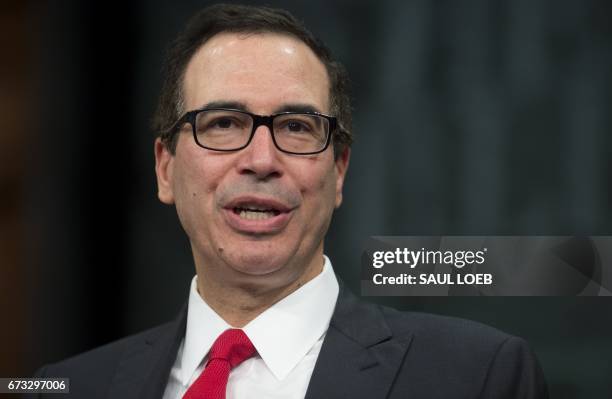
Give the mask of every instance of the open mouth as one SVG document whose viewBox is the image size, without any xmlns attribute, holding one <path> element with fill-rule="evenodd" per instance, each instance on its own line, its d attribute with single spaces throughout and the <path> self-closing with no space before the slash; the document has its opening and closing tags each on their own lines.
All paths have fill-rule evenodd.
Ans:
<svg viewBox="0 0 612 399">
<path fill-rule="evenodd" d="M 243 206 L 239 207 L 234 207 L 233 210 L 234 214 L 238 215 L 240 218 L 248 220 L 263 220 L 271 218 L 280 214 L 279 210 L 271 208 L 264 208 L 256 206 Z"/>
<path fill-rule="evenodd" d="M 275 199 L 245 195 L 234 199 L 226 204 L 224 208 L 227 222 L 233 229 L 241 233 L 250 234 L 273 234 L 282 231 L 293 217 L 293 212 L 295 208 Z"/>
</svg>

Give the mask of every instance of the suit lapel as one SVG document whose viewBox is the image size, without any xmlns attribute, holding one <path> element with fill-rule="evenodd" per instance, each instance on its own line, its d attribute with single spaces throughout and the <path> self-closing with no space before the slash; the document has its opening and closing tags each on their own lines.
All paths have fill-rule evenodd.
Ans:
<svg viewBox="0 0 612 399">
<path fill-rule="evenodd" d="M 411 333 L 401 337 L 394 337 L 383 315 L 378 307 L 361 301 L 356 297 L 341 283 L 337 304 L 306 393 L 306 399 L 360 397 L 367 397 L 373 399 L 386 397 L 412 340 Z M 128 349 L 119 364 L 106 396 L 110 398 L 125 398 L 158 399 L 162 398 L 171 368 L 175 360 L 179 345 L 185 333 L 187 306 L 184 306 L 178 317 L 172 322 L 157 330 Z"/>
<path fill-rule="evenodd" d="M 184 335 L 186 322 L 187 307 L 184 306 L 177 318 L 173 321 L 155 331 L 128 349 L 120 362 L 107 394 L 107 398 L 132 398 L 153 399 L 162 398 L 167 383 L 170 370 L 175 360 L 179 345 Z"/>
<path fill-rule="evenodd" d="M 401 337 L 393 336 L 379 307 L 362 302 L 341 284 L 338 301 L 307 391 L 306 399 L 331 398 L 350 398 L 366 397 L 374 399 L 386 397 L 412 340 L 412 333 Z"/>
</svg>

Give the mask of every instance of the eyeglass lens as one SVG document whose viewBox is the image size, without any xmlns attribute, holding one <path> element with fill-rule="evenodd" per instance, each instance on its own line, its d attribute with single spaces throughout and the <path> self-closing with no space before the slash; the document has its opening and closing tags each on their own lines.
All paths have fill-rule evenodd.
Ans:
<svg viewBox="0 0 612 399">
<path fill-rule="evenodd" d="M 249 141 L 253 129 L 254 119 L 248 114 L 236 111 L 220 110 L 208 110 L 197 113 L 195 130 L 198 143 L 203 146 L 211 149 L 226 150 L 238 149 L 244 147 Z M 274 138 L 278 147 L 282 150 L 297 153 L 307 153 L 321 150 L 325 146 L 329 129 L 329 123 L 327 119 L 321 116 L 308 114 L 293 113 L 289 114 L 282 114 L 275 116 L 272 123 Z"/>
</svg>

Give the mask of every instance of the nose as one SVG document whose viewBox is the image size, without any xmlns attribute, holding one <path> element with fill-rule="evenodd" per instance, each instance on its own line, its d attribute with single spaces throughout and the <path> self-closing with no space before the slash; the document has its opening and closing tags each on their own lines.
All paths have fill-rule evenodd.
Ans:
<svg viewBox="0 0 612 399">
<path fill-rule="evenodd" d="M 280 151 L 275 147 L 270 129 L 266 125 L 261 125 L 256 130 L 248 146 L 241 151 L 238 166 L 240 173 L 253 175 L 259 179 L 264 180 L 273 177 L 280 177 L 282 174 L 280 155 Z"/>
</svg>

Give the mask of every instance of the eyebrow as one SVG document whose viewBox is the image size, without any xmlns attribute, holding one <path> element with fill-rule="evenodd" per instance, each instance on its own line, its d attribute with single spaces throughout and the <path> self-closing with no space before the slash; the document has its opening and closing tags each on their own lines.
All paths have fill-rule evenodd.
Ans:
<svg viewBox="0 0 612 399">
<path fill-rule="evenodd" d="M 322 113 L 316 106 L 310 104 L 304 103 L 287 103 L 273 110 L 273 114 L 285 112 L 315 112 Z M 239 110 L 243 111 L 250 112 L 246 104 L 242 102 L 238 101 L 226 101 L 223 100 L 219 101 L 213 101 L 205 104 L 201 107 L 199 109 L 203 110 L 207 109 L 216 108 L 226 108 Z"/>
<path fill-rule="evenodd" d="M 244 111 L 248 111 L 246 104 L 238 101 L 226 101 L 223 100 L 219 101 L 215 101 L 205 104 L 198 109 L 203 110 L 214 108 L 227 108 L 239 110 Z"/>
<path fill-rule="evenodd" d="M 274 113 L 289 112 L 316 112 L 321 113 L 321 110 L 314 106 L 309 104 L 303 103 L 289 103 L 291 104 L 286 104 L 274 110 Z"/>
</svg>

